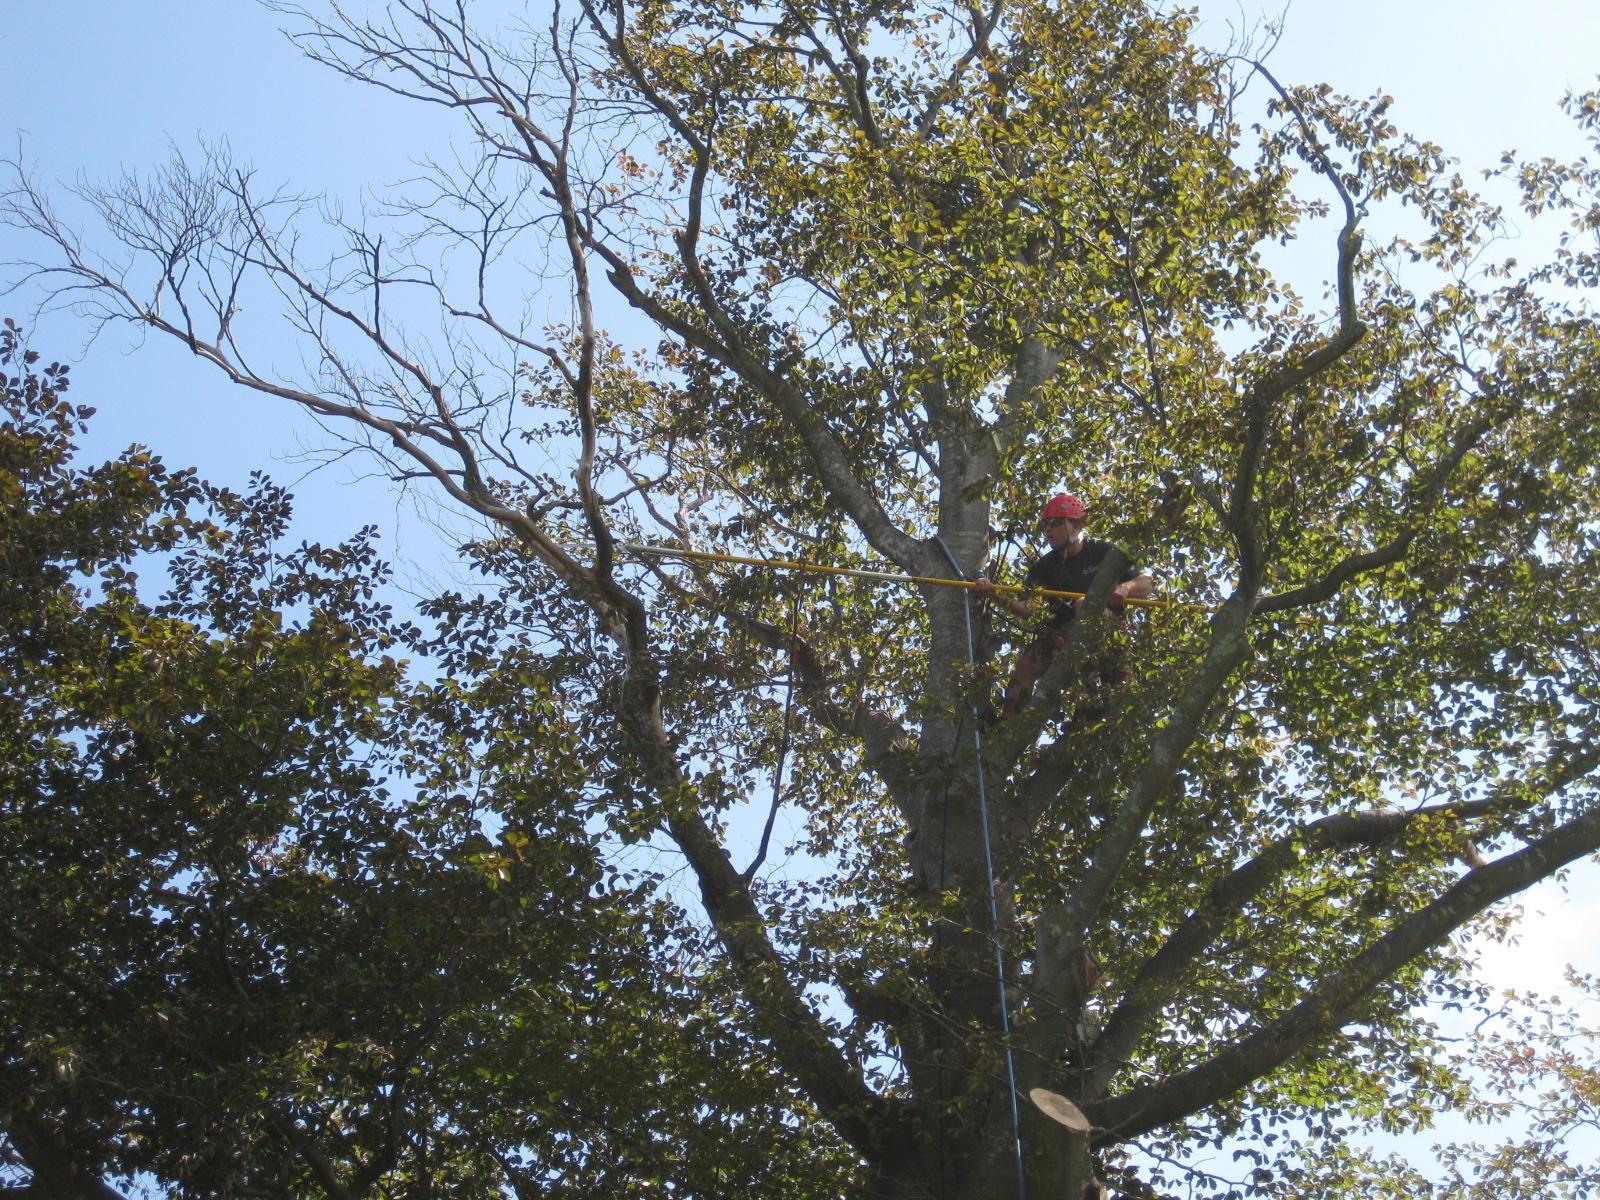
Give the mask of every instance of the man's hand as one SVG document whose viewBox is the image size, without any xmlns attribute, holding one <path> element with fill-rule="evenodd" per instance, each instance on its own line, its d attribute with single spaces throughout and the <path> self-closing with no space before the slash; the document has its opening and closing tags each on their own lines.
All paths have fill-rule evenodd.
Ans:
<svg viewBox="0 0 1600 1200">
<path fill-rule="evenodd" d="M 992 600 L 1004 604 L 1015 616 L 1026 617 L 1031 610 L 1031 603 L 1027 598 L 999 593 L 994 583 L 985 576 L 980 576 L 973 581 L 973 592 L 985 601 Z"/>
<path fill-rule="evenodd" d="M 1142 573 L 1133 578 L 1118 584 L 1109 595 L 1106 606 L 1109 612 L 1121 613 L 1125 611 L 1130 600 L 1139 600 L 1148 599 L 1154 592 L 1154 581 L 1147 575 Z"/>
</svg>

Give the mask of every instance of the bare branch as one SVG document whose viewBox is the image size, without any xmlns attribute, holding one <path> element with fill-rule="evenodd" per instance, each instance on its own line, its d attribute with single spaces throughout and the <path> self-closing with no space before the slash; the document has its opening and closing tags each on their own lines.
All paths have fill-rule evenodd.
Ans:
<svg viewBox="0 0 1600 1200">
<path fill-rule="evenodd" d="M 1259 582 L 1263 565 L 1256 522 L 1256 481 L 1274 407 L 1282 398 L 1331 367 L 1361 340 L 1367 330 L 1357 313 L 1354 274 L 1362 239 L 1358 226 L 1358 210 L 1337 170 L 1333 166 L 1296 101 L 1260 62 L 1255 68 L 1271 83 L 1299 123 L 1317 171 L 1334 187 L 1344 207 L 1345 219 L 1337 238 L 1338 327 L 1323 343 L 1285 358 L 1252 383 L 1244 399 L 1245 428 L 1231 490 L 1227 521 L 1239 547 L 1244 578 Z"/>
</svg>

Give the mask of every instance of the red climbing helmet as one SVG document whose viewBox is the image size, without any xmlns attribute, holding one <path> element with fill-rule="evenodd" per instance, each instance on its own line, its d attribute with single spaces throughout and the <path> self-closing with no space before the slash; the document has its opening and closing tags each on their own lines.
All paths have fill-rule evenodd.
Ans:
<svg viewBox="0 0 1600 1200">
<path fill-rule="evenodd" d="M 1087 508 L 1081 499 L 1074 495 L 1063 493 L 1051 497 L 1044 506 L 1039 520 L 1044 521 L 1060 518 L 1082 521 L 1087 518 Z"/>
</svg>

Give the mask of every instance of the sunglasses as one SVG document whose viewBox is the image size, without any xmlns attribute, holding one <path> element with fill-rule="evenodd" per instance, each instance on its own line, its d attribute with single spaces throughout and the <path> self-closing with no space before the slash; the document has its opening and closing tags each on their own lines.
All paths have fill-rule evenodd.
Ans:
<svg viewBox="0 0 1600 1200">
<path fill-rule="evenodd" d="M 1047 518 L 1042 523 L 1045 528 L 1054 528 L 1068 525 L 1072 523 L 1070 519 L 1066 518 Z"/>
</svg>

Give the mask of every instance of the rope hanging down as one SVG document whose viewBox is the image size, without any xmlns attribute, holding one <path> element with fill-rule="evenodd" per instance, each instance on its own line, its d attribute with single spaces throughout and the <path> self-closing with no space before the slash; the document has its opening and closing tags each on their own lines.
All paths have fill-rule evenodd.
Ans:
<svg viewBox="0 0 1600 1200">
<path fill-rule="evenodd" d="M 982 721 L 974 720 L 973 731 L 984 864 L 989 905 L 990 935 L 994 945 L 997 991 L 1010 1107 L 1018 1200 L 1027 1200 L 1016 1071 L 1013 1055 L 1003 946 L 1001 942 L 984 768 Z M 640 556 L 740 564 L 776 570 L 790 570 L 867 579 L 874 581 L 974 589 L 974 583 L 960 578 L 921 577 L 864 569 L 834 567 L 802 561 L 766 559 L 623 542 L 619 549 Z M 1012 585 L 997 585 L 995 592 L 1081 599 L 1084 593 L 1047 589 L 1026 589 Z M 969 664 L 976 665 L 976 641 L 970 604 L 964 606 Z M 957 574 L 961 573 L 959 564 L 941 538 L 934 540 Z M 1152 607 L 1167 607 L 1171 602 L 1129 599 L 1128 603 Z M 1203 608 L 1199 604 L 1180 607 Z"/>
<path fill-rule="evenodd" d="M 974 707 L 973 731 L 977 788 L 990 922 L 990 934 L 994 946 L 997 989 L 1011 1117 L 1018 1200 L 1026 1200 L 1026 1182 L 1018 1103 L 1018 1090 L 1012 1043 L 1003 946 L 1001 938 L 990 832 L 990 819 L 985 778 L 985 760 L 982 737 L 983 723 Z M 971 597 L 963 605 L 969 665 L 977 667 L 977 647 L 973 626 Z M 956 574 L 961 574 L 960 565 L 941 537 L 936 536 L 934 540 Z"/>
</svg>

